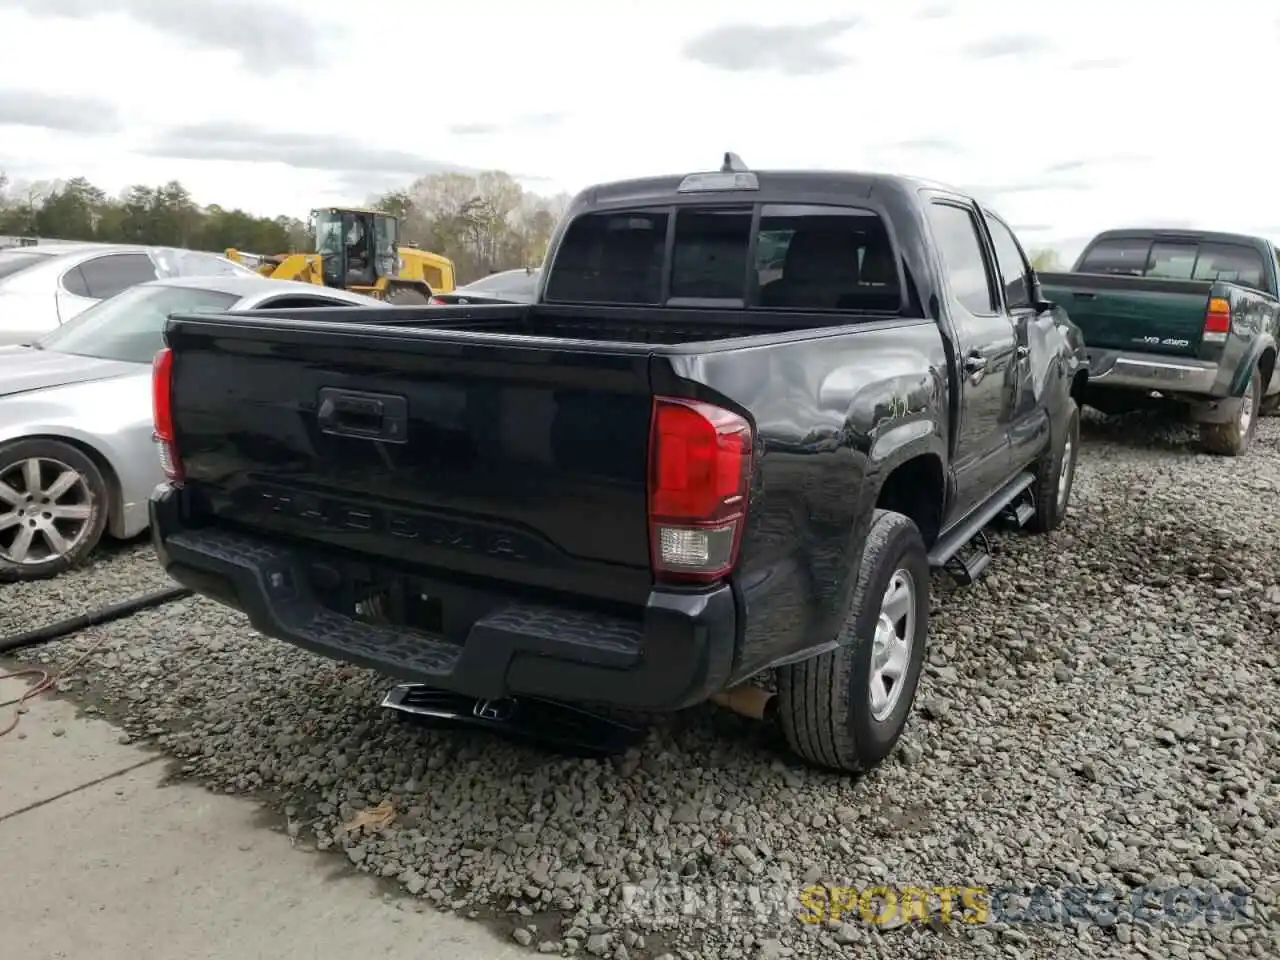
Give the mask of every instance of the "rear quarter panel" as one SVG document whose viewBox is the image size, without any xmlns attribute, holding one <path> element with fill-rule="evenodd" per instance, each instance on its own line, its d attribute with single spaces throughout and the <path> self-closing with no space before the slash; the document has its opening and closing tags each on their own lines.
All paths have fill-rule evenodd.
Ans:
<svg viewBox="0 0 1280 960">
<path fill-rule="evenodd" d="M 846 617 L 868 527 L 883 480 L 898 465 L 922 453 L 947 463 L 948 366 L 942 338 L 935 323 L 921 320 L 868 325 L 838 333 L 818 331 L 810 338 L 750 347 L 727 347 L 691 355 L 664 357 L 654 372 L 654 392 L 683 392 L 739 411 L 753 423 L 757 438 L 757 461 L 736 584 L 746 616 L 739 661 L 735 666 L 735 681 L 764 667 L 833 643 Z"/>
</svg>

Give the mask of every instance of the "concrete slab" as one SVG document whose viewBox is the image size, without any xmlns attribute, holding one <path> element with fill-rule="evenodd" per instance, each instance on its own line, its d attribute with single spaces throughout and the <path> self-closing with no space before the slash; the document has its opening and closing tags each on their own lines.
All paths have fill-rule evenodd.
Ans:
<svg viewBox="0 0 1280 960">
<path fill-rule="evenodd" d="M 0 862 L 16 896 L 0 896 L 0 956 L 110 960 L 224 960 L 229 957 L 280 960 L 344 960 L 380 957 L 437 956 L 460 960 L 501 960 L 527 954 L 482 926 L 403 900 L 384 902 L 371 878 L 346 875 L 340 858 L 294 850 L 288 837 L 260 826 L 256 803 L 212 794 L 193 785 L 162 785 L 166 767 L 160 758 L 118 742 L 119 733 L 106 722 L 78 718 L 72 705 L 42 697 L 22 719 L 23 740 L 14 733 L 0 739 Z M 9 699 L 14 685 L 6 684 L 0 702 Z"/>
<path fill-rule="evenodd" d="M 102 720 L 78 719 L 70 706 L 41 697 L 27 703 L 30 712 L 21 717 L 18 728 L 0 739 L 0 818 L 36 803 L 48 800 L 90 782 L 111 775 L 147 759 L 146 755 L 118 743 L 120 732 Z M 0 681 L 0 704 L 22 696 L 32 685 L 24 679 Z M 0 707 L 0 727 L 7 726 L 12 718 L 14 706 Z M 0 675 L 21 667 L 0 662 Z"/>
</svg>

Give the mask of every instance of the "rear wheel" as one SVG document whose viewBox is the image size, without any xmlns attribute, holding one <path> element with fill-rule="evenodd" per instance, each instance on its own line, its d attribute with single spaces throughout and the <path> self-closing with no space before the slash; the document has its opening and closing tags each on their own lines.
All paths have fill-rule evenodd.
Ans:
<svg viewBox="0 0 1280 960">
<path fill-rule="evenodd" d="M 416 305 L 425 305 L 429 303 L 429 296 L 418 288 L 405 286 L 398 286 L 389 291 L 385 297 L 385 301 L 390 304 L 407 306 Z"/>
<path fill-rule="evenodd" d="M 1274 416 L 1280 413 L 1280 392 L 1269 397 L 1264 398 L 1260 404 L 1259 415 L 1266 417 Z"/>
<path fill-rule="evenodd" d="M 33 580 L 53 576 L 82 562 L 98 544 L 106 523 L 108 506 L 106 482 L 96 464 L 78 449 L 56 440 L 20 440 L 0 446 L 0 581 Z"/>
<path fill-rule="evenodd" d="M 1201 443 L 1209 452 L 1227 456 L 1239 456 L 1247 453 L 1255 433 L 1261 408 L 1261 371 L 1255 366 L 1246 385 L 1238 413 L 1233 419 L 1225 423 L 1200 424 Z"/>
<path fill-rule="evenodd" d="M 907 516 L 877 509 L 867 538 L 849 615 L 841 633 L 838 647 L 817 657 L 781 668 L 778 677 L 778 716 L 791 749 L 811 764 L 854 773 L 876 766 L 891 753 L 904 730 L 913 702 L 923 660 L 929 610 L 929 568 L 925 546 L 918 528 Z"/>
</svg>

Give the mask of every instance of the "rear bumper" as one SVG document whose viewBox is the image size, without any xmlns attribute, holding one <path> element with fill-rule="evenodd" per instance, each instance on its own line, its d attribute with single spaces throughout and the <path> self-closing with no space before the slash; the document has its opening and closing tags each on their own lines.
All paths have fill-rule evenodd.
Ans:
<svg viewBox="0 0 1280 960">
<path fill-rule="evenodd" d="M 1090 349 L 1089 354 L 1089 386 L 1156 391 L 1207 397 L 1214 396 L 1219 376 L 1219 367 L 1217 362 L 1152 354 L 1096 350 Z"/>
<path fill-rule="evenodd" d="M 632 621 L 591 612 L 512 601 L 476 619 L 463 642 L 399 627 L 372 624 L 331 610 L 317 600 L 307 568 L 313 554 L 249 534 L 217 528 L 192 528 L 183 523 L 182 492 L 163 484 L 150 496 L 151 537 L 166 572 L 183 586 L 244 612 L 256 630 L 319 655 L 373 669 L 399 681 L 416 682 L 486 700 L 519 695 L 657 711 L 674 710 L 704 701 L 727 684 L 734 659 L 737 630 L 737 605 L 729 586 L 698 594 L 652 592 L 642 618 Z"/>
</svg>

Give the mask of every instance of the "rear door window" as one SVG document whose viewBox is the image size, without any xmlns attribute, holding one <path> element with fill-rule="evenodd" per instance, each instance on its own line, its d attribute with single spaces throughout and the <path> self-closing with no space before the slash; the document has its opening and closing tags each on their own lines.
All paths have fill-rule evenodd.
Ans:
<svg viewBox="0 0 1280 960">
<path fill-rule="evenodd" d="M 978 225 L 971 210 L 951 203 L 935 203 L 930 204 L 928 215 L 934 233 L 953 298 L 969 314 L 977 316 L 995 316 L 998 312 L 998 303 L 986 259 Z"/>
<path fill-rule="evenodd" d="M 106 255 L 82 263 L 79 268 L 90 297 L 97 299 L 106 299 L 131 287 L 157 278 L 156 270 L 150 258 L 143 254 L 130 253 Z"/>
<path fill-rule="evenodd" d="M 1087 273 L 1144 276 L 1147 266 L 1148 256 L 1152 244 L 1150 239 L 1138 238 L 1116 238 L 1101 241 L 1091 246 L 1077 268 L 1077 272 Z"/>
<path fill-rule="evenodd" d="M 85 298 L 92 298 L 87 282 L 79 266 L 75 266 L 65 272 L 60 280 L 62 288 L 72 295 Z"/>
</svg>

